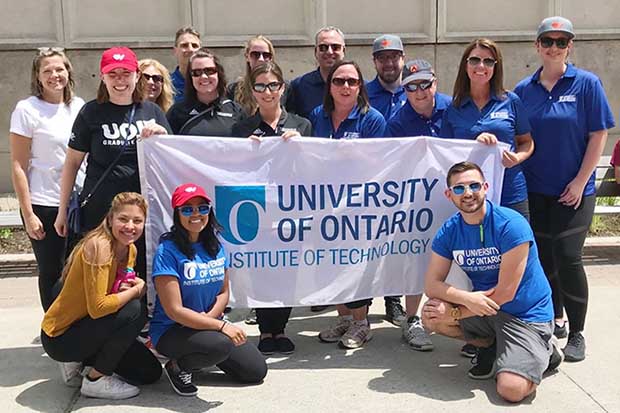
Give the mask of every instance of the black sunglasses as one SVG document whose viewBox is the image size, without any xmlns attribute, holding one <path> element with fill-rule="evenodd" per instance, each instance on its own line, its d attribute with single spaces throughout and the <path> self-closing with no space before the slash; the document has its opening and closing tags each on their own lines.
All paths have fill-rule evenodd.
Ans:
<svg viewBox="0 0 620 413">
<path fill-rule="evenodd" d="M 264 61 L 272 60 L 273 56 L 271 52 L 270 52 L 251 51 L 249 54 L 251 58 L 257 60 L 262 57 Z"/>
<path fill-rule="evenodd" d="M 204 67 L 206 68 L 198 69 L 191 69 L 190 73 L 192 77 L 199 77 L 203 75 L 204 74 L 208 76 L 211 76 L 216 74 L 217 72 L 217 68 L 215 67 Z"/>
<path fill-rule="evenodd" d="M 497 62 L 495 59 L 489 58 L 481 58 L 477 56 L 471 56 L 467 58 L 467 60 L 468 64 L 472 66 L 478 66 L 481 62 L 485 67 L 489 68 L 493 68 Z"/>
<path fill-rule="evenodd" d="M 345 82 L 350 87 L 355 87 L 360 85 L 360 79 L 354 78 L 344 78 L 334 77 L 331 82 L 333 85 L 341 87 L 345 85 Z"/>
<path fill-rule="evenodd" d="M 540 45 L 544 48 L 548 48 L 552 47 L 554 42 L 558 49 L 565 49 L 568 47 L 570 39 L 564 37 L 553 39 L 555 38 L 547 37 L 541 37 L 539 40 Z"/>
<path fill-rule="evenodd" d="M 434 81 L 435 80 L 432 80 L 428 81 L 423 81 L 419 83 L 409 83 L 404 86 L 405 89 L 410 92 L 414 92 L 419 89 L 423 91 L 429 89 L 432 85 Z"/>
<path fill-rule="evenodd" d="M 271 92 L 275 92 L 280 90 L 283 84 L 282 82 L 272 82 L 267 84 L 263 83 L 255 83 L 253 86 L 253 90 L 258 93 L 262 93 L 266 91 L 268 88 Z"/>
<path fill-rule="evenodd" d="M 337 52 L 341 50 L 342 50 L 343 46 L 342 44 L 334 43 L 332 44 L 319 44 L 317 47 L 319 51 L 323 53 L 327 52 L 330 47 L 333 52 Z"/>
<path fill-rule="evenodd" d="M 146 81 L 153 80 L 153 82 L 157 83 L 161 83 L 164 81 L 164 77 L 161 75 L 156 75 L 158 74 L 153 75 L 142 73 L 142 76 Z"/>
</svg>

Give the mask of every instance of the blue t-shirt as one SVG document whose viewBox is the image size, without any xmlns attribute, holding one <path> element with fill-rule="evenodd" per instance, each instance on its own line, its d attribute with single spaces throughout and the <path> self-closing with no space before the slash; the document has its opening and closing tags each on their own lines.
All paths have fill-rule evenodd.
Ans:
<svg viewBox="0 0 620 413">
<path fill-rule="evenodd" d="M 470 97 L 464 99 L 459 107 L 450 105 L 444 114 L 440 136 L 445 138 L 474 139 L 482 132 L 493 133 L 499 141 L 509 144 L 511 152 L 516 150 L 515 136 L 530 133 L 530 125 L 522 103 L 518 96 L 510 91 L 502 98 L 493 95 L 488 103 L 480 111 Z M 520 164 L 506 169 L 502 188 L 501 205 L 512 205 L 527 200 L 527 192 L 526 181 Z"/>
<path fill-rule="evenodd" d="M 553 307 L 550 287 L 539 260 L 537 249 L 532 230 L 524 217 L 514 210 L 495 205 L 486 200 L 487 211 L 482 223 L 482 231 L 479 225 L 466 224 L 459 212 L 446 221 L 438 231 L 432 243 L 432 250 L 440 256 L 456 262 L 472 281 L 474 291 L 484 291 L 497 286 L 501 259 L 501 255 L 526 242 L 529 244 L 529 251 L 525 270 L 513 300 L 502 305 L 501 310 L 527 322 L 547 322 L 553 320 Z"/>
<path fill-rule="evenodd" d="M 386 121 L 392 117 L 407 101 L 406 93 L 403 87 L 401 86 L 393 93 L 382 86 L 377 76 L 375 79 L 366 83 L 366 87 L 370 104 L 374 108 L 378 110 L 384 117 Z"/>
<path fill-rule="evenodd" d="M 172 276 L 178 278 L 183 307 L 191 309 L 197 312 L 207 312 L 211 309 L 223 287 L 225 272 L 229 265 L 223 247 L 221 247 L 215 259 L 209 255 L 200 243 L 191 244 L 196 252 L 193 260 L 183 254 L 172 240 L 164 240 L 159 245 L 154 256 L 152 274 L 153 279 L 159 276 Z M 157 295 L 153 317 L 150 323 L 150 334 L 153 345 L 157 345 L 159 338 L 176 323 L 167 316 L 161 304 L 159 297 Z"/>
<path fill-rule="evenodd" d="M 317 69 L 296 78 L 290 83 L 292 96 L 290 106 L 287 110 L 309 119 L 309 116 L 313 109 L 322 104 L 324 99 L 325 94 L 326 84 L 322 77 L 318 68 Z"/>
<path fill-rule="evenodd" d="M 450 105 L 453 99 L 449 96 L 441 93 L 435 93 L 435 103 L 432 114 L 430 118 L 426 118 L 416 112 L 408 102 L 387 121 L 387 135 L 393 137 L 427 136 L 438 137 L 441 129 L 443 114 Z"/>
<path fill-rule="evenodd" d="M 184 100 L 185 84 L 185 79 L 181 73 L 178 66 L 177 66 L 175 70 L 171 75 L 171 79 L 173 86 L 175 90 L 174 100 L 175 104 Z"/>
<path fill-rule="evenodd" d="M 314 136 L 335 139 L 351 139 L 362 138 L 385 137 L 386 123 L 384 118 L 379 111 L 371 107 L 364 115 L 356 105 L 347 118 L 341 123 L 335 132 L 330 115 L 324 109 L 322 104 L 313 110 L 309 118 L 312 124 Z"/>
<path fill-rule="evenodd" d="M 523 165 L 529 192 L 553 196 L 559 196 L 569 182 L 576 177 L 584 157 L 589 139 L 589 133 L 614 127 L 615 123 L 602 83 L 596 75 L 568 64 L 564 74 L 549 93 L 540 82 L 541 67 L 532 75 L 519 82 L 515 89 L 525 106 L 525 112 L 529 119 L 535 144 L 535 152 Z M 595 177 L 593 173 L 584 189 L 584 196 L 595 194 Z"/>
</svg>

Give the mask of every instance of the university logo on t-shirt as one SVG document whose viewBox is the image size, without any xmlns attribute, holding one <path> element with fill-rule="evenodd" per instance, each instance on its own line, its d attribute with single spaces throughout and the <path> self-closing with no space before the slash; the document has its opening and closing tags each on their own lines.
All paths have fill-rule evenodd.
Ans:
<svg viewBox="0 0 620 413">
<path fill-rule="evenodd" d="M 108 124 L 102 124 L 101 126 L 104 136 L 103 145 L 113 146 L 118 145 L 123 145 L 125 141 L 131 141 L 137 138 L 140 134 L 143 128 L 147 125 L 156 123 L 155 119 L 148 120 L 139 120 L 134 124 L 123 123 L 119 125 L 115 122 Z"/>
<path fill-rule="evenodd" d="M 493 119 L 507 119 L 509 118 L 509 114 L 507 110 L 501 110 L 499 111 L 493 112 L 490 114 L 490 118 Z"/>
<path fill-rule="evenodd" d="M 355 132 L 347 131 L 346 133 L 345 131 L 342 138 L 345 139 L 356 139 L 360 138 L 360 134 L 359 132 Z"/>
<path fill-rule="evenodd" d="M 501 259 L 501 254 L 498 248 L 494 247 L 483 247 L 479 248 L 462 250 L 454 250 L 452 253 L 454 261 L 466 272 L 473 272 L 499 270 Z"/>
<path fill-rule="evenodd" d="M 185 262 L 183 266 L 183 285 L 202 285 L 223 280 L 225 273 L 225 257 L 221 257 L 206 263 L 200 262 Z"/>
<path fill-rule="evenodd" d="M 565 102 L 576 102 L 576 95 L 563 95 L 558 98 L 558 102 L 560 103 Z"/>
</svg>

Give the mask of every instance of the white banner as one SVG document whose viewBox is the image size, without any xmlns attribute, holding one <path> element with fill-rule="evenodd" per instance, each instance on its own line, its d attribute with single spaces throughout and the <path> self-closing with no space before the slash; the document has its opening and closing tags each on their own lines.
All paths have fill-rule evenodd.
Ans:
<svg viewBox="0 0 620 413">
<path fill-rule="evenodd" d="M 172 225 L 170 198 L 175 188 L 186 181 L 202 185 L 214 201 L 216 217 L 224 229 L 222 240 L 229 258 L 232 293 L 231 303 L 236 307 L 270 307 L 341 303 L 371 297 L 421 293 L 432 240 L 438 228 L 456 209 L 444 195 L 446 174 L 450 166 L 466 159 L 480 165 L 490 183 L 489 200 L 499 202 L 504 169 L 501 165 L 501 153 L 508 145 L 486 146 L 474 141 L 440 139 L 423 137 L 345 140 L 298 138 L 287 141 L 277 138 L 268 138 L 259 143 L 247 139 L 176 136 L 148 138 L 137 145 L 143 193 L 150 203 L 146 231 L 149 268 L 160 235 Z"/>
</svg>

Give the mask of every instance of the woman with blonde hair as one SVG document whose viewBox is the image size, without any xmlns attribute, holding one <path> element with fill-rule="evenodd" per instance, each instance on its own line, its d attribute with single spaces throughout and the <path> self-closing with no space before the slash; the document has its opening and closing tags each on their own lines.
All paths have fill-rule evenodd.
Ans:
<svg viewBox="0 0 620 413">
<path fill-rule="evenodd" d="M 141 88 L 144 93 L 144 98 L 156 104 L 161 108 L 163 112 L 167 112 L 174 102 L 174 90 L 168 69 L 158 61 L 154 59 L 141 59 L 138 63 L 140 74 L 140 80 Z"/>
<path fill-rule="evenodd" d="M 81 385 L 81 394 L 91 397 L 110 399 L 124 399 L 136 396 L 140 390 L 134 384 L 150 384 L 158 380 L 161 374 L 161 365 L 152 353 L 136 339 L 146 320 L 146 307 L 142 297 L 146 290 L 145 281 L 132 275 L 137 253 L 134 243 L 142 236 L 147 210 L 147 203 L 141 195 L 133 192 L 123 192 L 115 196 L 103 221 L 80 241 L 70 255 L 62 274 L 63 286 L 58 296 L 45 314 L 41 327 L 41 342 L 48 355 L 53 359 L 60 362 L 63 378 L 68 385 Z M 87 368 L 80 384 L 80 372 L 83 366 Z"/>
</svg>

